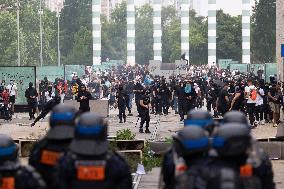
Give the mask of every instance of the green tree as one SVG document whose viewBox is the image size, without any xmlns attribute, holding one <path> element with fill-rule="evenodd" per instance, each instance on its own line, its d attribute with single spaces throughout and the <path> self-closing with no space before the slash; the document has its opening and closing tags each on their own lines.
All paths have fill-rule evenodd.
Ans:
<svg viewBox="0 0 284 189">
<path fill-rule="evenodd" d="M 241 62 L 242 52 L 242 35 L 241 16 L 238 16 L 234 17 L 228 14 L 225 14 L 222 10 L 218 10 L 217 13 L 217 59 L 232 59 Z"/>
<path fill-rule="evenodd" d="M 262 63 L 275 62 L 276 54 L 276 7 L 275 0 L 258 0 L 260 1 L 256 1 L 256 4 L 254 10 L 253 8 L 252 25 L 252 58 L 253 62 L 258 63 Z"/>
<path fill-rule="evenodd" d="M 0 14 L 0 65 L 8 65 L 13 66 L 11 65 L 16 65 L 17 57 L 17 53 L 16 55 L 17 49 L 17 30 L 15 30 L 16 23 L 16 19 L 15 14 L 12 13 L 8 11 L 1 11 Z"/>
<path fill-rule="evenodd" d="M 83 36 L 77 37 L 81 34 L 83 34 L 86 29 L 92 32 L 92 21 L 91 0 L 64 0 L 64 7 L 61 13 L 60 23 L 61 31 L 60 29 L 61 41 L 61 51 L 62 59 L 64 64 L 78 64 L 78 59 L 71 53 L 75 53 L 74 49 L 81 50 L 83 51 L 89 47 L 92 43 L 92 38 L 87 39 L 89 40 L 84 39 L 85 41 L 85 45 L 83 49 L 78 49 L 78 46 L 81 46 L 82 44 L 78 38 L 86 38 Z M 92 55 L 92 49 L 89 49 L 90 53 L 85 51 L 85 56 L 91 56 L 86 59 L 90 60 Z M 75 52 L 82 55 L 83 57 L 83 52 Z M 80 44 L 74 44 L 78 42 Z M 88 64 L 92 64 L 89 61 Z M 72 59 L 72 57 L 76 59 Z"/>
<path fill-rule="evenodd" d="M 136 37 L 135 41 L 136 51 L 136 62 L 140 64 L 144 64 L 150 62 L 148 61 L 153 59 L 153 24 L 152 17 L 153 11 L 152 7 L 148 4 L 146 4 L 139 9 L 137 10 L 136 17 Z"/>
</svg>

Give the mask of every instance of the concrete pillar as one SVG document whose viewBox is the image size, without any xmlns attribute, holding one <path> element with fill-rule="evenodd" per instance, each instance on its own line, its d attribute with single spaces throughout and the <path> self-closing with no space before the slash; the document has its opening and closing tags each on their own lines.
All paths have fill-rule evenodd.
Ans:
<svg viewBox="0 0 284 189">
<path fill-rule="evenodd" d="M 162 1 L 160 0 L 153 0 L 153 24 L 154 30 L 153 35 L 154 45 L 153 43 L 154 56 L 154 60 L 158 60 L 162 61 L 162 46 L 161 39 L 162 35 L 161 24 L 161 7 Z"/>
<path fill-rule="evenodd" d="M 251 5 L 250 0 L 242 0 L 242 63 L 245 63 L 249 64 L 251 63 L 250 58 L 250 17 Z"/>
<path fill-rule="evenodd" d="M 284 70 L 283 63 L 284 65 L 283 59 L 281 56 L 281 44 L 284 44 L 284 0 L 276 0 L 276 59 L 278 71 L 278 78 L 282 81 L 284 81 L 284 77 L 283 68 Z"/>
<path fill-rule="evenodd" d="M 134 0 L 127 0 L 127 64 L 131 65 L 135 65 L 135 5 Z"/>
<path fill-rule="evenodd" d="M 93 48 L 93 65 L 100 65 L 101 63 L 101 23 L 100 19 L 101 7 L 101 0 L 92 0 L 92 24 L 93 32 L 92 30 Z"/>
<path fill-rule="evenodd" d="M 190 4 L 189 0 L 181 0 L 181 54 L 185 53 L 186 54 L 185 59 L 189 60 L 189 12 Z"/>
<path fill-rule="evenodd" d="M 216 63 L 216 22 L 216 0 L 208 0 L 208 65 L 211 66 L 215 63 Z"/>
</svg>

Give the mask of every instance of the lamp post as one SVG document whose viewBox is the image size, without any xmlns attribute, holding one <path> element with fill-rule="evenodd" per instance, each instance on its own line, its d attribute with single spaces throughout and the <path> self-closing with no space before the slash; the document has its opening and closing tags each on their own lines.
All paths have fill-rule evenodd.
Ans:
<svg viewBox="0 0 284 189">
<path fill-rule="evenodd" d="M 43 12 L 42 7 L 42 0 L 40 0 L 40 8 L 39 12 L 40 18 L 40 65 L 42 68 L 43 64 L 43 39 L 42 24 L 42 16 Z"/>
<path fill-rule="evenodd" d="M 17 0 L 17 55 L 18 53 L 17 65 L 19 66 L 21 65 L 20 58 L 20 32 L 19 21 L 19 17 L 20 9 L 19 11 L 20 6 L 19 4 L 19 0 Z"/>
</svg>

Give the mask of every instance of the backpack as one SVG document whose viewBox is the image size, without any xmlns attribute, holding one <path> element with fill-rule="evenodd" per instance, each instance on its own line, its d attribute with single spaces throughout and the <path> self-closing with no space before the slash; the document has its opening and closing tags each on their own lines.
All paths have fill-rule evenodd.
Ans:
<svg viewBox="0 0 284 189">
<path fill-rule="evenodd" d="M 256 100 L 257 96 L 257 92 L 254 88 L 251 92 L 251 98 L 253 101 Z"/>
</svg>

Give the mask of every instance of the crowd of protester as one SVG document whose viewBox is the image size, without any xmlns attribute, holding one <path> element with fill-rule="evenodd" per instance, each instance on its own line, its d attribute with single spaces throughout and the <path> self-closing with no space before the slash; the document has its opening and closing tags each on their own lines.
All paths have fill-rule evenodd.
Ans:
<svg viewBox="0 0 284 189">
<path fill-rule="evenodd" d="M 25 95 L 29 108 L 29 115 L 31 120 L 36 118 L 34 115 L 37 109 L 41 110 L 45 104 L 56 96 L 60 96 L 62 103 L 65 100 L 77 100 L 81 104 L 80 109 L 84 112 L 89 110 L 89 100 L 94 99 L 108 99 L 110 108 L 119 108 L 119 114 L 120 122 L 125 122 L 127 116 L 132 116 L 133 99 L 135 103 L 139 114 L 141 117 L 141 110 L 145 110 L 145 106 L 139 104 L 143 96 L 145 100 L 145 91 L 148 90 L 149 104 L 148 109 L 151 114 L 167 115 L 171 106 L 175 114 L 179 114 L 181 122 L 184 118 L 184 115 L 190 110 L 205 106 L 216 117 L 224 115 L 227 111 L 234 110 L 241 111 L 249 116 L 250 124 L 254 126 L 265 124 L 263 123 L 273 122 L 273 126 L 279 125 L 280 115 L 280 111 L 283 101 L 282 83 L 277 81 L 275 76 L 271 76 L 269 83 L 264 80 L 263 71 L 258 70 L 256 76 L 252 70 L 246 74 L 234 69 L 231 73 L 228 69 L 219 69 L 218 67 L 198 66 L 187 66 L 187 75 L 173 75 L 168 78 L 153 75 L 148 71 L 148 67 L 139 65 L 132 67 L 125 65 L 124 65 L 104 71 L 100 71 L 85 70 L 85 74 L 80 78 L 75 71 L 69 81 L 59 78 L 54 81 L 49 81 L 46 77 L 37 84 L 30 83 L 30 87 L 26 90 Z M 15 100 L 17 97 L 17 85 L 12 81 L 6 86 L 3 80 L 1 83 L 0 92 L 4 106 L 7 107 L 10 103 L 9 110 L 13 115 Z M 128 110 L 128 115 L 124 112 Z"/>
</svg>

